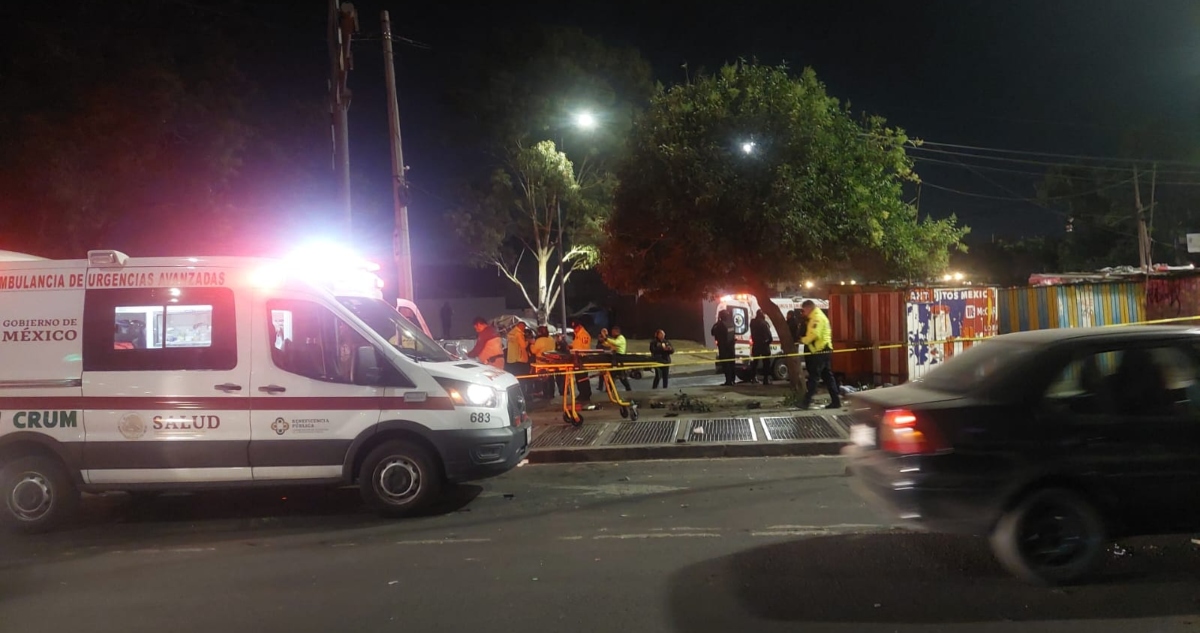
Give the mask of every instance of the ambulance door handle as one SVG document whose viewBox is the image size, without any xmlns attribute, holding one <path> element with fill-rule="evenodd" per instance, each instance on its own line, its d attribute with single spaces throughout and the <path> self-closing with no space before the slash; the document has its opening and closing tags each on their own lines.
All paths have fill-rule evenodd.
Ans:
<svg viewBox="0 0 1200 633">
<path fill-rule="evenodd" d="M 214 385 L 214 389 L 228 393 L 231 392 L 241 391 L 243 386 L 230 383 L 225 383 L 223 384 Z"/>
<path fill-rule="evenodd" d="M 260 392 L 271 393 L 281 393 L 287 391 L 284 387 L 276 385 L 268 385 L 257 388 Z"/>
</svg>

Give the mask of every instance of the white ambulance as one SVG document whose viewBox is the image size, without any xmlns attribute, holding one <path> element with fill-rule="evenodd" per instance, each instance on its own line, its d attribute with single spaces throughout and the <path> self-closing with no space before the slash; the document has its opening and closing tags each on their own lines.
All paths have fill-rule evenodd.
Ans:
<svg viewBox="0 0 1200 633">
<path fill-rule="evenodd" d="M 757 299 L 753 294 L 742 293 L 721 296 L 716 308 L 716 316 L 725 309 L 730 312 L 734 324 L 736 369 L 739 379 L 751 380 L 749 359 L 751 355 L 750 323 L 761 307 Z M 823 299 L 800 297 L 773 297 L 772 302 L 776 304 L 785 315 L 790 311 L 799 311 L 805 301 L 812 300 L 818 309 L 828 310 L 828 301 Z M 788 367 L 781 357 L 772 360 L 772 373 L 775 378 L 781 380 L 788 380 Z M 768 319 L 772 340 L 771 355 L 782 355 L 782 349 L 778 333 L 773 323 Z"/>
<path fill-rule="evenodd" d="M 112 250 L 88 252 L 88 260 L 50 261 L 10 252 L 0 255 L 0 523 L 23 532 L 48 530 L 68 517 L 83 492 L 132 491 L 289 484 L 357 485 L 367 503 L 385 515 L 411 514 L 435 500 L 443 483 L 487 478 L 511 470 L 528 453 L 532 428 L 516 378 L 478 363 L 455 359 L 381 298 L 381 281 L 362 260 L 316 253 L 280 261 L 240 258 L 133 258 Z"/>
</svg>

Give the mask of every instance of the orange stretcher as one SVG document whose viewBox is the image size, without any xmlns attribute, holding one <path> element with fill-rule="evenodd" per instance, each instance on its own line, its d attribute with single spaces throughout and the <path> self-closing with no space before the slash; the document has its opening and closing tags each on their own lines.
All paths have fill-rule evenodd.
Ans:
<svg viewBox="0 0 1200 633">
<path fill-rule="evenodd" d="M 531 364 L 534 374 L 564 375 L 563 412 L 563 421 L 575 427 L 582 426 L 583 420 L 578 410 L 577 397 L 577 384 L 582 371 L 582 379 L 590 381 L 590 373 L 601 373 L 605 391 L 610 401 L 620 407 L 621 417 L 633 420 L 638 420 L 638 411 L 636 402 L 622 400 L 611 373 L 655 365 L 651 363 L 619 363 L 614 352 L 600 350 L 574 350 L 571 355 L 557 354 L 546 360 Z"/>
</svg>

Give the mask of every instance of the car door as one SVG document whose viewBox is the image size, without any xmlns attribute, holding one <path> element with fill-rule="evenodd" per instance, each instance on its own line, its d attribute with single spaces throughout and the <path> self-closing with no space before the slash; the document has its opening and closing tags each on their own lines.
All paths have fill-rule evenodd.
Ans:
<svg viewBox="0 0 1200 633">
<path fill-rule="evenodd" d="M 356 435 L 378 422 L 384 387 L 353 385 L 350 368 L 354 350 L 369 343 L 352 325 L 324 305 L 318 298 L 296 291 L 263 296 L 256 303 L 253 351 L 256 359 L 251 383 L 252 395 L 250 459 L 255 480 L 310 480 L 340 478 L 346 454 Z"/>
<path fill-rule="evenodd" d="M 1080 350 L 1046 392 L 1046 405 L 1056 412 L 1056 424 L 1052 436 L 1057 467 L 1088 485 L 1105 503 L 1115 510 L 1122 524 L 1134 531 L 1157 530 L 1159 525 L 1179 523 L 1185 511 L 1179 503 L 1192 495 L 1196 475 L 1195 428 L 1188 389 L 1195 385 L 1197 365 L 1194 354 L 1170 342 L 1155 344 L 1132 343 Z"/>
<path fill-rule="evenodd" d="M 248 386 L 250 377 L 249 336 L 238 336 L 249 324 L 249 296 L 224 287 L 89 288 L 85 293 L 82 389 L 87 425 L 83 460 L 86 480 L 97 485 L 201 483 L 252 480 L 247 452 L 250 439 Z"/>
</svg>

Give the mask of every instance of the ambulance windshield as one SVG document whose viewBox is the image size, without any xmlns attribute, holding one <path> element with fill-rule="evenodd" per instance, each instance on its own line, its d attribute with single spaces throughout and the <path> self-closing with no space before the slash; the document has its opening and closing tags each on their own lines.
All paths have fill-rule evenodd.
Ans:
<svg viewBox="0 0 1200 633">
<path fill-rule="evenodd" d="M 402 353 L 414 360 L 425 362 L 448 362 L 454 359 L 441 346 L 431 339 L 417 326 L 400 315 L 394 308 L 384 301 L 377 299 L 358 297 L 338 297 L 339 301 L 378 334 L 388 341 Z"/>
</svg>

